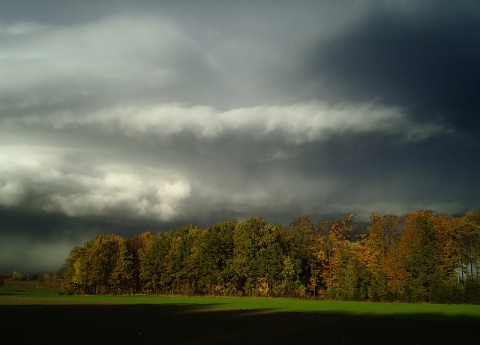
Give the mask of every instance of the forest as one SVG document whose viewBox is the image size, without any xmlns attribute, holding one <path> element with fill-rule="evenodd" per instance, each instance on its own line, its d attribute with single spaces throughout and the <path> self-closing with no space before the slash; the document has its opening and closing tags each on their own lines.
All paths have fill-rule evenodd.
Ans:
<svg viewBox="0 0 480 345">
<path fill-rule="evenodd" d="M 72 249 L 63 267 L 63 290 L 69 294 L 158 294 L 281 297 L 351 300 L 451 303 L 480 303 L 480 282 L 478 271 L 480 260 L 480 211 L 467 213 L 463 216 L 455 217 L 427 210 L 413 212 L 403 216 L 392 214 L 373 214 L 367 227 L 362 232 L 353 214 L 340 219 L 315 223 L 306 215 L 293 220 L 288 227 L 268 224 L 263 217 L 253 217 L 242 221 L 234 220 L 222 221 L 204 228 L 191 225 L 158 233 L 146 232 L 125 238 L 114 234 L 97 236 Z"/>
</svg>

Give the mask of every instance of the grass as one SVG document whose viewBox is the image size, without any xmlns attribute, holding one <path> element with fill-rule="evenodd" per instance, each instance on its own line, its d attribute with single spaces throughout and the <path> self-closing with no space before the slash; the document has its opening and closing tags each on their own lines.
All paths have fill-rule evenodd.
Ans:
<svg viewBox="0 0 480 345">
<path fill-rule="evenodd" d="M 392 303 L 368 302 L 360 302 L 305 300 L 292 299 L 215 297 L 152 296 L 148 295 L 120 296 L 68 296 L 59 294 L 59 290 L 40 287 L 21 287 L 5 286 L 0 288 L 0 305 L 8 304 L 12 305 L 39 304 L 45 305 L 54 304 L 88 304 L 92 305 L 117 304 L 135 304 L 166 305 L 170 304 L 181 305 L 195 305 L 201 307 L 220 309 L 257 310 L 277 312 L 342 313 L 353 315 L 367 315 L 376 316 L 395 315 L 399 316 L 406 315 L 416 315 L 424 317 L 475 317 L 480 319 L 480 306 L 474 305 L 418 304 Z"/>
<path fill-rule="evenodd" d="M 472 344 L 478 342 L 478 327 L 480 323 L 480 307 L 471 305 L 447 305 L 347 302 L 283 299 L 252 298 L 186 297 L 151 296 L 62 296 L 55 290 L 44 288 L 0 286 L 0 314 L 2 343 L 8 344 L 37 342 L 43 343 L 94 344 L 134 344 L 139 343 L 158 344 L 309 344 L 313 343 L 330 344 L 435 344 Z"/>
</svg>

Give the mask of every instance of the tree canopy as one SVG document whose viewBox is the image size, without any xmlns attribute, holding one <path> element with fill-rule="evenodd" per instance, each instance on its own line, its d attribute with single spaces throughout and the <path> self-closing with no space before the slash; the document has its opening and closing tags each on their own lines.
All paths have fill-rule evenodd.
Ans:
<svg viewBox="0 0 480 345">
<path fill-rule="evenodd" d="M 364 231 L 360 231 L 354 216 L 348 215 L 340 219 L 315 223 L 306 215 L 293 220 L 288 227 L 268 224 L 263 217 L 253 217 L 242 221 L 232 220 L 224 221 L 202 228 L 192 225 L 157 233 L 147 232 L 124 238 L 114 234 L 96 236 L 78 247 L 74 247 L 65 261 L 63 287 L 68 294 L 171 294 L 323 298 L 349 300 L 473 303 L 480 303 L 480 279 L 478 275 L 480 260 L 480 211 L 468 213 L 461 217 L 454 217 L 429 211 L 416 211 L 404 216 L 372 214 L 370 223 Z"/>
</svg>

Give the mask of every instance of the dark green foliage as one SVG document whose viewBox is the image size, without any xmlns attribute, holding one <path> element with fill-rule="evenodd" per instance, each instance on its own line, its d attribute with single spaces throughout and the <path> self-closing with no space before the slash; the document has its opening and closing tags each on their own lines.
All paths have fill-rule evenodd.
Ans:
<svg viewBox="0 0 480 345">
<path fill-rule="evenodd" d="M 234 274 L 232 266 L 234 247 L 233 236 L 237 221 L 232 220 L 215 224 L 202 231 L 200 236 L 194 249 L 193 256 L 198 267 L 199 281 L 198 292 L 202 294 L 216 295 L 225 295 L 230 294 L 232 278 Z"/>
<path fill-rule="evenodd" d="M 436 255 L 438 248 L 438 243 L 436 239 L 436 231 L 433 222 L 425 216 L 417 216 L 415 223 L 420 239 L 419 243 L 412 246 L 410 256 L 407 258 L 406 267 L 410 274 L 409 284 L 410 283 L 409 289 L 410 299 L 414 301 L 422 301 L 431 299 L 432 291 L 434 286 L 439 280 L 440 273 L 436 261 Z"/>
<path fill-rule="evenodd" d="M 465 285 L 465 299 L 467 303 L 478 304 L 480 304 L 480 285 L 476 282 L 472 280 L 468 280 Z"/>
<path fill-rule="evenodd" d="M 284 268 L 282 274 L 283 281 L 282 284 L 284 294 L 302 297 L 305 293 L 308 285 L 312 276 L 312 270 L 311 265 L 314 258 L 312 250 L 314 246 L 314 237 L 315 227 L 311 220 L 308 216 L 302 216 L 292 221 L 288 229 L 283 231 L 281 237 L 282 247 L 286 255 L 284 259 Z"/>
<path fill-rule="evenodd" d="M 259 217 L 253 217 L 237 224 L 234 234 L 234 250 L 233 265 L 234 271 L 237 277 L 237 289 L 247 295 L 272 295 L 271 291 L 272 287 L 279 284 L 283 269 L 283 253 L 280 244 L 279 231 L 278 227 L 273 227 L 267 224 L 263 218 Z"/>
<path fill-rule="evenodd" d="M 430 301 L 434 303 L 439 303 L 460 304 L 469 302 L 478 304 L 478 302 L 474 302 L 474 298 L 470 298 L 465 294 L 466 287 L 463 285 L 455 282 L 449 281 L 438 281 L 432 288 Z"/>
</svg>

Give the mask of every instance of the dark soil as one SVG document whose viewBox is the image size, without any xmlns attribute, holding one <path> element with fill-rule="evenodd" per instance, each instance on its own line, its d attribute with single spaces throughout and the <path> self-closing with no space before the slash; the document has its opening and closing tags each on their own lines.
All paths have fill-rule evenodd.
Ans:
<svg viewBox="0 0 480 345">
<path fill-rule="evenodd" d="M 221 310 L 196 306 L 176 305 L 8 305 L 0 307 L 0 344 L 219 344 L 409 344 L 476 344 L 479 338 L 480 320 L 473 318 L 443 318 L 439 316 L 416 315 L 397 317 L 374 317 L 346 315 L 331 313 L 298 313 L 234 310 Z"/>
</svg>

